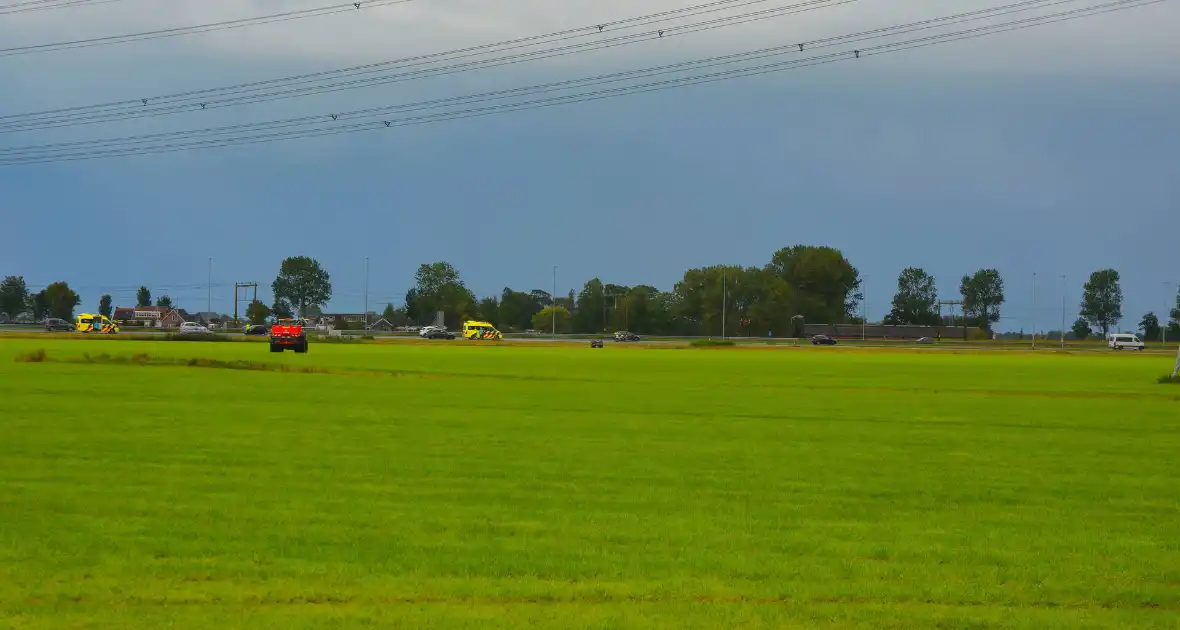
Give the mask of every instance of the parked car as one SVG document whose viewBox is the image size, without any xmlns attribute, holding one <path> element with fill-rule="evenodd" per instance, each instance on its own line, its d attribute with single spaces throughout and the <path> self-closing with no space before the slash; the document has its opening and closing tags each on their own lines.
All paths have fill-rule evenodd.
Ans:
<svg viewBox="0 0 1180 630">
<path fill-rule="evenodd" d="M 427 339 L 444 339 L 451 340 L 455 339 L 455 334 L 440 328 L 435 327 L 434 329 L 421 336 Z"/>
<path fill-rule="evenodd" d="M 45 331 L 70 331 L 74 329 L 74 325 L 64 320 L 56 318 L 49 318 L 44 321 Z"/>
<path fill-rule="evenodd" d="M 628 331 L 619 331 L 614 334 L 615 340 L 621 342 L 635 342 L 640 341 L 640 337 L 636 334 Z"/>
<path fill-rule="evenodd" d="M 816 335 L 812 337 L 812 345 L 837 345 L 836 339 L 826 335 Z"/>
<path fill-rule="evenodd" d="M 267 326 L 263 325 L 251 325 L 246 328 L 244 332 L 245 335 L 260 336 L 265 336 L 268 334 L 268 330 Z"/>
<path fill-rule="evenodd" d="M 419 336 L 424 338 L 428 338 L 428 335 L 435 331 L 441 331 L 446 332 L 444 328 L 437 326 L 431 325 L 421 327 L 418 331 Z"/>
<path fill-rule="evenodd" d="M 194 322 L 183 322 L 178 330 L 178 334 L 211 334 L 211 331 L 204 325 Z"/>
</svg>

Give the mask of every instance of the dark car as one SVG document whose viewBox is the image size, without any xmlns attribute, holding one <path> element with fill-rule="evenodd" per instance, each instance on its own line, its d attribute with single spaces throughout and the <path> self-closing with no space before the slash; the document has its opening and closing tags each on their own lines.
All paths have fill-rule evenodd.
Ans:
<svg viewBox="0 0 1180 630">
<path fill-rule="evenodd" d="M 439 329 L 434 329 L 426 332 L 426 334 L 421 336 L 427 339 L 444 339 L 451 340 L 455 339 L 455 335 L 451 332 Z"/>
<path fill-rule="evenodd" d="M 243 334 L 247 335 L 266 336 L 269 332 L 267 327 L 264 325 L 253 325 L 246 328 Z"/>
<path fill-rule="evenodd" d="M 594 339 L 596 340 L 591 340 L 591 347 L 594 348 L 603 348 L 604 344 L 602 340 L 600 339 Z"/>
<path fill-rule="evenodd" d="M 615 341 L 626 342 L 633 342 L 640 341 L 640 337 L 636 334 L 628 331 L 619 331 L 614 334 Z"/>
<path fill-rule="evenodd" d="M 833 338 L 826 335 L 816 335 L 812 337 L 812 341 L 813 345 L 836 345 L 837 343 L 836 339 Z"/>
<path fill-rule="evenodd" d="M 56 318 L 50 318 L 45 320 L 44 326 L 46 331 L 70 331 L 74 329 L 74 326 L 64 320 Z"/>
</svg>

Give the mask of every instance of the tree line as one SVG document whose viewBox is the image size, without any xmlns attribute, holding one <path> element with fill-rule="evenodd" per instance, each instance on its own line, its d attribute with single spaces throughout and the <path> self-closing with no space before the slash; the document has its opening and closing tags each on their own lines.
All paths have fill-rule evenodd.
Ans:
<svg viewBox="0 0 1180 630">
<path fill-rule="evenodd" d="M 498 295 L 479 298 L 464 283 L 457 268 L 445 261 L 422 264 L 416 271 L 413 284 L 398 307 L 388 303 L 380 316 L 394 326 L 428 323 L 441 311 L 448 327 L 456 327 L 466 319 L 480 319 L 507 331 L 537 330 L 564 333 L 597 333 L 624 329 L 648 335 L 802 336 L 805 323 L 861 323 L 861 275 L 840 250 L 828 246 L 797 245 L 780 249 L 762 266 L 718 265 L 690 269 L 667 291 L 651 285 L 617 285 L 593 277 L 579 290 L 557 297 L 541 289 L 519 290 L 506 287 Z M 883 322 L 890 325 L 971 326 L 990 332 L 999 320 L 1006 298 L 1003 278 L 997 269 L 981 269 L 960 278 L 956 301 L 962 314 L 956 318 L 943 314 L 935 279 L 922 268 L 910 267 L 899 273 L 896 292 Z M 269 306 L 257 299 L 246 306 L 246 319 L 255 324 L 274 318 L 319 316 L 332 295 L 331 275 L 313 258 L 298 256 L 283 260 L 271 288 L 275 299 Z M 1085 285 L 1072 333 L 1083 340 L 1096 328 L 1105 336 L 1122 320 L 1123 297 L 1118 270 L 1104 269 L 1093 272 Z M 45 316 L 71 319 L 80 299 L 65 282 L 57 282 L 36 293 L 29 291 L 21 276 L 8 276 L 0 285 L 0 313 L 31 312 L 37 320 Z M 1166 324 L 1170 338 L 1180 339 L 1180 291 L 1165 323 L 1152 312 L 1143 316 L 1139 328 L 1147 339 L 1159 338 Z M 142 286 L 137 293 L 137 307 L 153 305 L 150 289 Z M 111 295 L 101 296 L 98 311 L 109 318 L 112 308 Z M 170 296 L 157 297 L 154 305 L 172 307 Z"/>
</svg>

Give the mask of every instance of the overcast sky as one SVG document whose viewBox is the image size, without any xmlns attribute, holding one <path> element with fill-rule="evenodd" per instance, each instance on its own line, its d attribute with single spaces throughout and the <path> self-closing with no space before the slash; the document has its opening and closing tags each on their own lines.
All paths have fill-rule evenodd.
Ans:
<svg viewBox="0 0 1180 630">
<path fill-rule="evenodd" d="M 954 297 L 959 276 L 982 266 L 999 267 L 1009 284 L 1005 329 L 1059 326 L 1062 296 L 1072 323 L 1084 275 L 1109 265 L 1122 271 L 1126 296 L 1124 328 L 1134 328 L 1145 310 L 1162 311 L 1180 278 L 1174 243 L 1180 228 L 1177 106 L 1180 102 L 1180 58 L 1173 46 L 1180 4 L 1168 1 L 1136 9 L 972 40 L 690 88 L 433 125 L 264 145 L 0 169 L 5 231 L 22 235 L 0 248 L 0 274 L 22 274 L 34 286 L 62 279 L 80 287 L 87 309 L 106 291 L 128 304 L 141 283 L 177 298 L 189 310 L 205 310 L 207 259 L 213 257 L 213 308 L 232 312 L 232 281 L 256 280 L 267 286 L 284 255 L 315 255 L 334 273 L 336 310 L 359 310 L 364 302 L 364 257 L 371 258 L 370 307 L 399 302 L 419 262 L 453 261 L 477 294 L 550 287 L 553 264 L 562 293 L 596 275 L 613 282 L 671 287 L 686 267 L 720 263 L 763 264 L 776 248 L 801 242 L 839 246 L 866 277 L 871 317 L 884 315 L 901 268 L 921 265 L 936 276 L 943 297 Z M 426 54 L 625 19 L 702 2 L 587 0 L 416 0 L 320 17 L 117 45 L 0 57 L 0 115 L 155 96 Z M 815 40 L 1007 4 L 1015 0 L 863 1 L 560 58 L 222 110 L 0 135 L 0 148 L 239 124 L 456 96 Z M 329 1 L 125 0 L 78 8 L 0 15 L 0 49 L 209 23 L 329 5 Z M 747 2 L 727 10 L 581 38 L 620 36 L 801 3 Z M 843 47 L 847 50 L 979 26 L 979 21 Z M 1014 14 L 1008 21 L 1099 4 L 1091 0 Z"/>
</svg>

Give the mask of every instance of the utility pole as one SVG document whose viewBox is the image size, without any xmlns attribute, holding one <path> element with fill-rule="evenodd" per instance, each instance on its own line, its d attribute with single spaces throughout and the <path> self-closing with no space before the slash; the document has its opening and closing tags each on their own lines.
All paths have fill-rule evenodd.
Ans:
<svg viewBox="0 0 1180 630">
<path fill-rule="evenodd" d="M 726 274 L 723 271 L 722 281 L 723 279 L 723 290 L 722 305 L 723 309 L 722 318 L 722 339 L 726 338 L 727 296 Z"/>
<path fill-rule="evenodd" d="M 366 256 L 365 261 L 364 306 L 365 330 L 369 330 L 369 309 L 368 305 L 369 291 L 369 258 Z"/>
<path fill-rule="evenodd" d="M 553 339 L 556 339 L 556 274 L 558 266 L 554 264 L 553 271 L 551 302 L 552 336 Z"/>
<path fill-rule="evenodd" d="M 1066 281 L 1067 279 L 1065 274 L 1061 275 L 1062 283 L 1062 302 L 1061 325 L 1061 331 L 1060 335 L 1061 339 L 1061 346 L 1063 350 L 1065 346 L 1066 305 Z"/>
<path fill-rule="evenodd" d="M 1036 350 L 1036 271 L 1033 271 L 1033 349 Z"/>
<path fill-rule="evenodd" d="M 247 283 L 235 283 L 234 288 L 234 320 L 235 322 L 239 320 L 239 310 L 238 306 L 239 302 L 239 290 L 245 288 L 253 288 L 253 301 L 257 301 L 257 288 L 258 286 L 256 282 L 249 282 Z"/>
<path fill-rule="evenodd" d="M 211 267 L 212 259 L 210 256 L 208 259 L 207 284 L 207 308 L 206 312 L 212 312 L 211 305 Z"/>
</svg>

